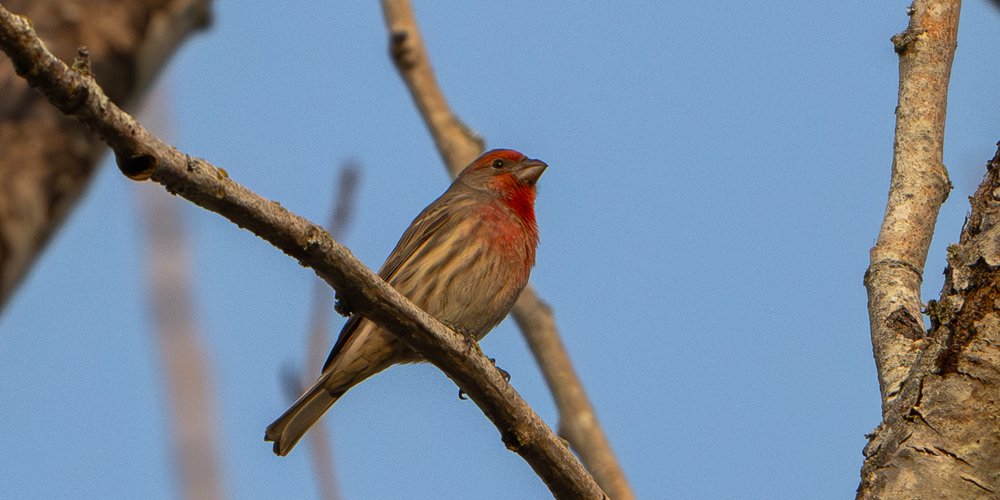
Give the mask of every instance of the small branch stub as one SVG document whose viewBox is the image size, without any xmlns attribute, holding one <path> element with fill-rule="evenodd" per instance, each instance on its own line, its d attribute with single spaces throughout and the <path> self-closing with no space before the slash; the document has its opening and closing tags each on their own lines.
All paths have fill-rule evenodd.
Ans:
<svg viewBox="0 0 1000 500">
<path fill-rule="evenodd" d="M 77 49 L 77 54 L 72 65 L 72 69 L 83 76 L 88 77 L 92 76 L 91 68 L 90 53 L 86 46 L 82 46 Z"/>
<path fill-rule="evenodd" d="M 917 39 L 927 31 L 919 28 L 909 28 L 895 35 L 891 39 L 894 46 L 894 51 L 898 54 L 902 54 L 916 43 Z"/>
<path fill-rule="evenodd" d="M 116 155 L 116 163 L 123 174 L 129 178 L 136 181 L 144 181 L 150 179 L 156 167 L 157 163 L 156 159 L 153 155 L 147 154 L 140 154 L 124 158 L 120 155 Z"/>
</svg>

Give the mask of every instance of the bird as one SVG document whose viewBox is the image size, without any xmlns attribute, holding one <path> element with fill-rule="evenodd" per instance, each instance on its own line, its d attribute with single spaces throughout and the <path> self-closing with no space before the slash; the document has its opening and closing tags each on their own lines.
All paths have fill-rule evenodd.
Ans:
<svg viewBox="0 0 1000 500">
<path fill-rule="evenodd" d="M 510 149 L 495 149 L 485 153 L 465 167 L 444 193 L 429 205 L 413 220 L 379 271 L 379 276 L 416 305 L 457 332 L 477 342 L 505 318 L 528 282 L 535 261 L 538 233 L 534 209 L 537 182 L 547 167 L 546 163 Z M 394 364 L 423 361 L 421 357 L 392 334 L 361 315 L 355 314 L 348 319 L 332 349 L 316 382 L 265 431 L 265 441 L 273 442 L 273 452 L 281 457 L 287 455 L 308 430 L 336 401 L 357 384 Z"/>
</svg>

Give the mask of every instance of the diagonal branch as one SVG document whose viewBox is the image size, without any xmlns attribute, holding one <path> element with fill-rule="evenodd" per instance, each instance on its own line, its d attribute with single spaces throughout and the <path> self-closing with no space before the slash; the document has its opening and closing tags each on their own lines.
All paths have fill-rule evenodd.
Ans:
<svg viewBox="0 0 1000 500">
<path fill-rule="evenodd" d="M 389 35 L 389 49 L 391 58 L 408 88 L 434 140 L 440 154 L 454 177 L 467 165 L 484 151 L 484 140 L 457 117 L 451 110 L 438 84 L 408 0 L 382 0 L 383 12 Z"/>
<path fill-rule="evenodd" d="M 399 337 L 403 342 L 447 374 L 474 401 L 498 429 L 506 446 L 523 457 L 558 498 L 604 498 L 604 492 L 554 433 L 503 378 L 482 352 L 413 304 L 359 262 L 345 247 L 334 241 L 325 230 L 272 201 L 260 197 L 230 179 L 227 173 L 203 160 L 183 154 L 156 137 L 109 100 L 90 75 L 89 64 L 83 49 L 72 69 L 48 52 L 26 18 L 14 15 L 0 5 L 0 48 L 10 57 L 18 73 L 62 111 L 89 126 L 110 146 L 123 173 L 134 180 L 150 179 L 165 186 L 167 190 L 209 210 L 214 211 L 269 242 L 314 271 L 341 294 L 356 311 Z"/>
<path fill-rule="evenodd" d="M 538 363 L 555 400 L 560 415 L 559 434 L 568 441 L 573 449 L 604 490 L 615 499 L 629 499 L 635 496 L 607 438 L 559 335 L 552 309 L 535 292 L 533 288 L 526 287 L 513 310 L 513 315 Z"/>
<path fill-rule="evenodd" d="M 530 347 L 553 395 L 560 413 L 560 433 L 571 445 L 606 492 L 616 499 L 634 498 L 634 494 L 607 438 L 559 336 L 552 310 L 528 285 L 513 309 L 512 314 Z M 435 77 L 410 4 L 409 0 L 382 0 L 383 11 L 390 38 L 390 54 L 435 141 L 436 146 L 453 177 L 484 150 L 484 140 L 460 121 L 450 109 Z"/>
<path fill-rule="evenodd" d="M 938 213 L 952 186 L 942 160 L 948 84 L 955 50 L 960 6 L 960 0 L 915 0 L 909 11 L 910 19 L 907 29 L 892 38 L 899 60 L 900 81 L 890 191 L 885 214 L 876 245 L 871 249 L 871 262 L 865 276 L 872 342 L 882 396 L 883 417 L 897 395 L 925 341 L 925 332 L 921 312 L 920 286 L 924 267 Z"/>
</svg>

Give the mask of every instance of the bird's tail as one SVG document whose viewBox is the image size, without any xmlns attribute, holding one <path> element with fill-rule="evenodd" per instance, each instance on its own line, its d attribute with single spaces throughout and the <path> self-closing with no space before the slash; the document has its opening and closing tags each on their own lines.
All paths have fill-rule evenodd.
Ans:
<svg viewBox="0 0 1000 500">
<path fill-rule="evenodd" d="M 273 452 L 277 455 L 286 456 L 301 438 L 346 391 L 331 391 L 325 387 L 327 376 L 322 377 L 303 395 L 275 421 L 266 428 L 264 440 L 273 442 Z"/>
</svg>

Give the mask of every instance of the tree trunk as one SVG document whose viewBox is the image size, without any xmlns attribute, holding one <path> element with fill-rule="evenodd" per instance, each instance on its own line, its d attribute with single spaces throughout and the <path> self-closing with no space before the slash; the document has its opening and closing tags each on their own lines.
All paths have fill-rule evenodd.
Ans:
<svg viewBox="0 0 1000 500">
<path fill-rule="evenodd" d="M 0 63 L 0 312 L 47 242 L 82 194 L 106 148 L 96 135 L 52 106 L 44 97 L 31 89 L 4 58 Z M 205 0 L 11 0 L 4 3 L 10 10 L 30 18 L 52 52 L 64 60 L 71 60 L 80 46 L 88 47 L 93 73 L 112 100 L 129 108 L 134 104 L 182 40 L 209 22 L 209 2 Z"/>
<path fill-rule="evenodd" d="M 958 244 L 949 247 L 946 278 L 939 302 L 931 301 L 927 307 L 931 329 L 899 396 L 887 410 L 882 424 L 870 437 L 857 498 L 947 498 L 951 499 L 996 498 L 1000 495 L 1000 154 L 1000 149 L 989 164 L 986 177 L 971 200 L 972 208 Z"/>
</svg>

